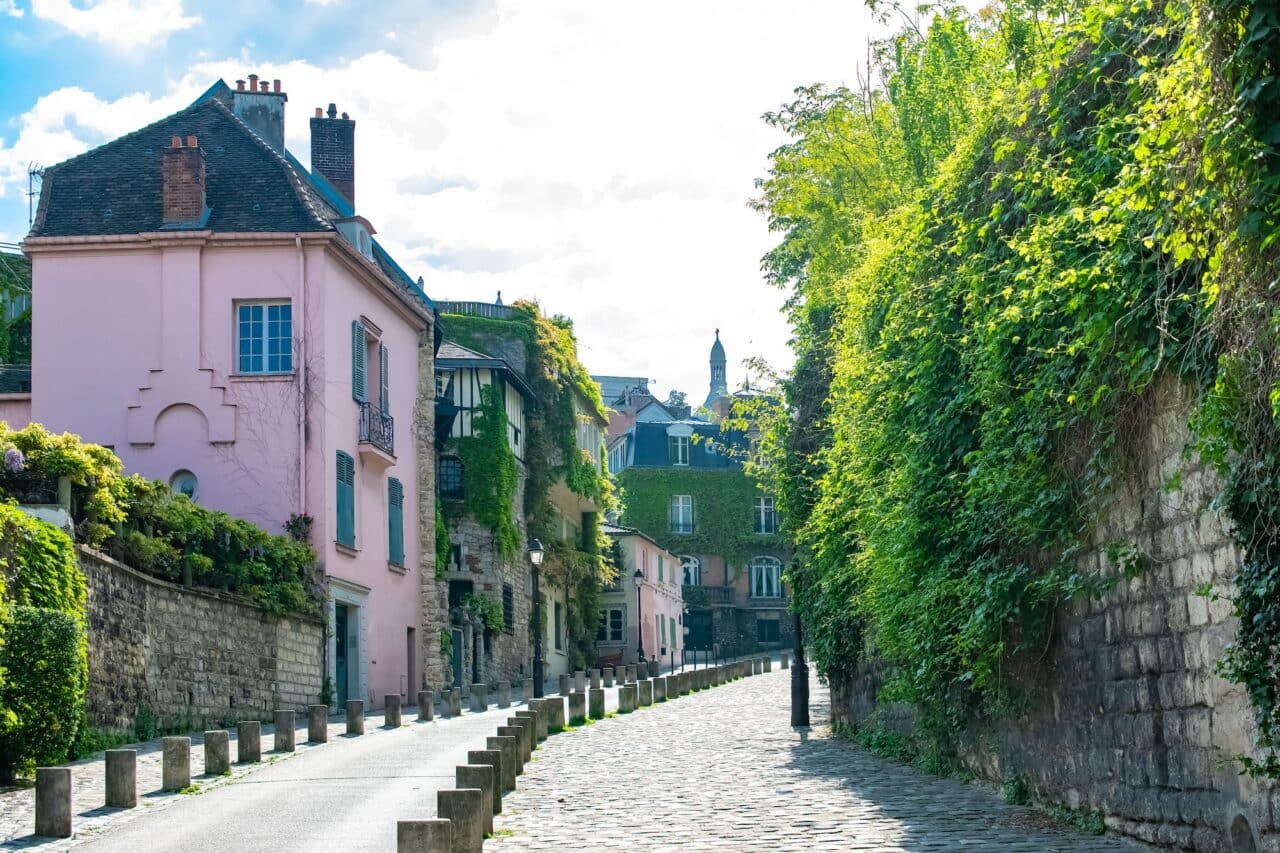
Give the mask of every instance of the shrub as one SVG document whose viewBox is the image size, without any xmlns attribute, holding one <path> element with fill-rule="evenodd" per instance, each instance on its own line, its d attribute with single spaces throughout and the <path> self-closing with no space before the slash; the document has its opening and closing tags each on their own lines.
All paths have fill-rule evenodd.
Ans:
<svg viewBox="0 0 1280 853">
<path fill-rule="evenodd" d="M 0 691 L 7 717 L 0 739 L 0 779 L 11 782 L 17 772 L 30 770 L 35 765 L 56 764 L 66 760 L 75 741 L 87 684 L 87 661 L 84 628 L 81 618 L 57 610 L 20 605 L 14 607 L 0 654 L 0 667 L 6 671 L 6 680 Z"/>
<path fill-rule="evenodd" d="M 7 602 L 79 615 L 84 613 L 86 586 L 71 540 L 64 532 L 49 524 L 26 515 L 11 504 L 0 503 L 0 568 L 4 581 L 0 594 Z"/>
</svg>

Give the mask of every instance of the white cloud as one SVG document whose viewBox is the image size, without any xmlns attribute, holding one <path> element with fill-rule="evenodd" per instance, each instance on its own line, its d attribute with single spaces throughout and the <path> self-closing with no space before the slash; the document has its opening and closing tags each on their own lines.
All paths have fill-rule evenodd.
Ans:
<svg viewBox="0 0 1280 853">
<path fill-rule="evenodd" d="M 426 68 L 384 52 L 370 53 L 329 68 L 302 61 L 276 65 L 237 58 L 194 65 L 161 96 L 138 95 L 107 103 L 78 88 L 51 93 L 20 119 L 18 137 L 9 149 L 0 144 L 0 191 L 25 183 L 25 157 L 55 161 L 183 106 L 218 76 L 233 80 L 251 71 L 282 80 L 289 95 L 287 143 L 305 163 L 309 152 L 307 115 L 332 101 L 357 120 L 357 203 L 379 230 L 379 238 L 434 298 L 537 298 L 546 310 L 573 317 L 587 366 L 595 372 L 650 376 L 660 389 L 682 388 L 698 403 L 706 392 L 708 352 L 718 326 L 729 356 L 731 385 L 742 381 L 741 360 L 757 355 L 786 366 L 788 329 L 779 312 L 784 296 L 761 279 L 759 259 L 777 240 L 746 204 L 781 137 L 759 117 L 790 98 L 795 85 L 852 81 L 873 25 L 863 4 L 837 0 L 714 0 L 603 4 L 591 0 L 503 1 L 438 43 Z M 411 32 L 417 20 L 391 21 L 399 32 Z"/>
<path fill-rule="evenodd" d="M 119 49 L 134 49 L 162 42 L 171 34 L 191 27 L 201 22 L 200 16 L 188 16 L 183 13 L 182 0 L 97 0 L 78 7 L 69 0 L 32 0 L 31 7 L 33 16 L 58 25 L 81 37 L 96 40 Z"/>
<path fill-rule="evenodd" d="M 0 14 L 6 15 L 10 17 L 19 18 L 24 17 L 24 10 L 17 6 L 16 0 L 0 0 Z"/>
</svg>

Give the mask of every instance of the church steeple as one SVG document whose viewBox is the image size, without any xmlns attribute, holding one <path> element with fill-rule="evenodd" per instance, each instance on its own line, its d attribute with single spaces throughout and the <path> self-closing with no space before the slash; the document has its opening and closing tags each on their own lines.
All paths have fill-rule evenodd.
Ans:
<svg viewBox="0 0 1280 853">
<path fill-rule="evenodd" d="M 719 328 L 715 330 L 716 337 L 710 353 L 710 382 L 709 393 L 704 405 L 709 408 L 716 399 L 727 396 L 727 388 L 726 367 L 727 361 L 724 348 L 719 338 Z"/>
</svg>

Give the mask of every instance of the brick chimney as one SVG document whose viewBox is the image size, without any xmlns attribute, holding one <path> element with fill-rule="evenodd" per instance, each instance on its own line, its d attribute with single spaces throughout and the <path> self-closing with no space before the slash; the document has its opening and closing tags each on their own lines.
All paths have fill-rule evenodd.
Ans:
<svg viewBox="0 0 1280 853">
<path fill-rule="evenodd" d="M 281 89 L 281 82 L 275 79 L 272 86 L 255 74 L 249 74 L 247 89 L 242 80 L 237 80 L 237 88 L 232 92 L 233 112 L 260 137 L 277 151 L 284 152 L 284 118 L 287 96 Z"/>
<path fill-rule="evenodd" d="M 354 123 L 344 111 L 339 119 L 335 103 L 328 106 L 327 117 L 319 107 L 310 122 L 311 142 L 311 168 L 313 172 L 322 176 L 331 184 L 354 206 Z"/>
<path fill-rule="evenodd" d="M 206 206 L 205 183 L 206 175 L 204 151 L 199 148 L 196 135 L 188 136 L 185 146 L 180 136 L 173 135 L 170 147 L 164 149 L 162 171 L 163 181 L 163 220 L 165 225 L 181 223 L 197 223 L 202 220 Z"/>
</svg>

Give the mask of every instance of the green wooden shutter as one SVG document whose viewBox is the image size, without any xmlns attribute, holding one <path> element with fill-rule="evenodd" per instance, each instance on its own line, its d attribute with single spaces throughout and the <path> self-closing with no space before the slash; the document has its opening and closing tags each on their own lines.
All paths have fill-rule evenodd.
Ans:
<svg viewBox="0 0 1280 853">
<path fill-rule="evenodd" d="M 404 566 L 403 503 L 403 488 L 401 482 L 396 478 L 388 478 L 388 507 L 389 560 L 392 564 Z"/>
<path fill-rule="evenodd" d="M 389 415 L 389 392 L 388 369 L 388 352 L 386 347 L 380 343 L 379 348 L 380 407 L 383 415 Z"/>
<path fill-rule="evenodd" d="M 361 402 L 367 401 L 367 391 L 366 342 L 365 331 L 361 321 L 355 320 L 352 324 L 352 390 L 354 399 Z"/>
<path fill-rule="evenodd" d="M 351 548 L 355 547 L 354 498 L 354 462 L 352 456 L 338 450 L 336 479 L 337 485 L 337 530 L 336 539 L 338 543 Z"/>
</svg>

